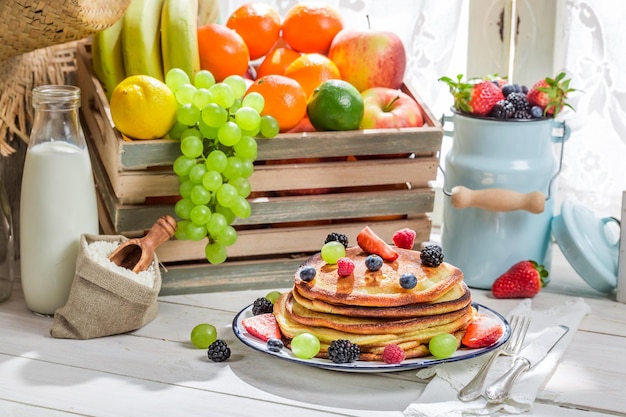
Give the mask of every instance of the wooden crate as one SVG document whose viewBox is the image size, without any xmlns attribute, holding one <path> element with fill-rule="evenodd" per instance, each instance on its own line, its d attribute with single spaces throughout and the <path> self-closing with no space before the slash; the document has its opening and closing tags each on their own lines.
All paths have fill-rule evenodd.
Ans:
<svg viewBox="0 0 626 417">
<path fill-rule="evenodd" d="M 389 242 L 394 231 L 407 226 L 417 231 L 417 242 L 429 240 L 431 223 L 428 213 L 433 210 L 434 192 L 428 183 L 435 179 L 438 163 L 437 155 L 443 134 L 442 127 L 417 95 L 405 88 L 422 106 L 426 124 L 419 128 L 281 134 L 273 139 L 260 139 L 254 173 L 250 178 L 253 193 L 249 198 L 253 213 L 248 219 L 237 219 L 233 225 L 237 228 L 239 237 L 236 244 L 228 248 L 229 258 L 223 265 L 209 265 L 204 258 L 204 242 L 169 240 L 158 249 L 157 255 L 167 269 L 163 276 L 162 295 L 225 288 L 288 285 L 296 268 L 309 254 L 318 251 L 326 235 L 333 231 L 344 233 L 353 239 L 366 224 Z M 171 167 L 173 161 L 180 153 L 178 141 L 165 139 L 146 141 L 126 141 L 113 126 L 107 101 L 102 88 L 92 70 L 89 44 L 78 43 L 76 80 L 82 97 L 81 116 L 92 160 L 99 198 L 100 221 L 103 233 L 141 236 L 161 215 L 174 215 L 173 205 L 178 195 L 178 180 Z M 261 276 L 274 276 L 276 280 L 259 282 Z"/>
</svg>

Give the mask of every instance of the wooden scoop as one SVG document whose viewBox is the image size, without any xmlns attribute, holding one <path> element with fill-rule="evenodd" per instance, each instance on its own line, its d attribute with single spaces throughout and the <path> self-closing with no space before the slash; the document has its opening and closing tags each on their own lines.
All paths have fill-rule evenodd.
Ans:
<svg viewBox="0 0 626 417">
<path fill-rule="evenodd" d="M 174 235 L 177 227 L 176 221 L 170 216 L 165 215 L 159 218 L 144 237 L 130 239 L 120 244 L 109 256 L 109 260 L 117 265 L 131 270 L 136 273 L 146 270 L 152 264 L 156 248 Z"/>
</svg>

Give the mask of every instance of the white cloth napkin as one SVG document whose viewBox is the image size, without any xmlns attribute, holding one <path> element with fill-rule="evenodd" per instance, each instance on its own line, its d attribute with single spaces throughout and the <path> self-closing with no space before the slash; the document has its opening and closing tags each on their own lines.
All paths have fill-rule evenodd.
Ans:
<svg viewBox="0 0 626 417">
<path fill-rule="evenodd" d="M 482 415 L 495 416 L 507 414 L 519 414 L 531 410 L 539 390 L 555 370 L 563 353 L 571 341 L 585 315 L 591 310 L 582 298 L 574 298 L 561 305 L 555 306 L 547 310 L 532 309 L 531 299 L 524 299 L 510 313 L 528 313 L 532 319 L 524 344 L 530 343 L 544 330 L 553 325 L 567 325 L 569 330 L 542 362 L 518 378 L 508 401 L 501 403 L 488 402 L 484 397 L 468 402 L 461 402 L 457 397 L 458 392 L 471 380 L 490 355 L 486 354 L 469 360 L 448 363 L 429 368 L 421 369 L 416 375 L 421 379 L 432 378 L 419 398 L 405 409 L 404 417 L 454 417 Z M 487 378 L 485 386 L 498 378 L 509 368 L 513 361 L 512 357 L 500 356 L 495 361 Z"/>
</svg>

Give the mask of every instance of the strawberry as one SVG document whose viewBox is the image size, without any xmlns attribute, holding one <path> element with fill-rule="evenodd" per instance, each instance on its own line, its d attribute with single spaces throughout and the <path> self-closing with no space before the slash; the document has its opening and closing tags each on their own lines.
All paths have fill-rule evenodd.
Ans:
<svg viewBox="0 0 626 417">
<path fill-rule="evenodd" d="M 272 338 L 281 339 L 281 333 L 277 321 L 272 313 L 265 313 L 259 315 L 248 317 L 242 320 L 243 327 L 252 335 L 264 341 L 266 341 Z"/>
<path fill-rule="evenodd" d="M 553 79 L 548 77 L 535 83 L 531 88 L 527 94 L 527 100 L 531 106 L 540 106 L 544 111 L 544 115 L 551 115 L 556 116 L 565 106 L 573 109 L 571 105 L 567 104 L 565 101 L 569 92 L 577 91 L 569 87 L 570 79 L 563 80 L 566 74 L 562 72 Z"/>
<path fill-rule="evenodd" d="M 412 249 L 415 241 L 416 233 L 415 231 L 409 228 L 403 228 L 403 229 L 396 231 L 393 236 L 392 239 L 395 245 L 400 248 L 407 249 Z"/>
<path fill-rule="evenodd" d="M 488 80 L 473 80 L 470 82 L 462 82 L 462 75 L 458 75 L 456 82 L 448 77 L 443 77 L 438 80 L 444 82 L 449 86 L 454 99 L 454 108 L 461 112 L 479 116 L 485 116 L 489 114 L 497 102 L 504 99 L 500 87 L 493 82 Z"/>
<path fill-rule="evenodd" d="M 393 261 L 397 259 L 399 255 L 396 251 L 381 238 L 373 232 L 369 226 L 365 226 L 357 236 L 357 245 L 363 250 L 368 253 L 378 255 L 386 261 Z"/>
<path fill-rule="evenodd" d="M 482 315 L 479 315 L 469 324 L 463 337 L 461 342 L 463 346 L 470 348 L 482 348 L 490 346 L 497 342 L 503 334 L 503 329 L 499 322 L 496 319 Z"/>
<path fill-rule="evenodd" d="M 506 272 L 497 278 L 492 285 L 492 293 L 495 298 L 529 298 L 535 296 L 548 282 L 548 272 L 543 266 L 532 260 L 525 260 L 515 264 Z"/>
</svg>

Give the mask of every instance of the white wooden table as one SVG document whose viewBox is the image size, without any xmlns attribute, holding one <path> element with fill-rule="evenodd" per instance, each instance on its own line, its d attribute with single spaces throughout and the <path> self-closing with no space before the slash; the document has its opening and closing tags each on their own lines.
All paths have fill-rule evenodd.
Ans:
<svg viewBox="0 0 626 417">
<path fill-rule="evenodd" d="M 254 351 L 239 342 L 231 330 L 231 323 L 235 313 L 269 290 L 258 290 L 161 297 L 158 318 L 135 333 L 84 341 L 54 339 L 48 335 L 52 320 L 35 316 L 26 307 L 19 285 L 10 300 L 0 305 L 0 416 L 196 416 L 360 416 L 401 417 L 403 409 L 418 397 L 425 386 L 415 378 L 415 371 L 378 374 L 355 374 L 327 371 L 279 360 Z M 554 392 L 561 392 L 560 405 L 543 399 L 535 404 L 532 416 L 585 416 L 626 415 L 626 305 L 596 293 L 579 278 L 555 247 L 551 285 L 533 300 L 535 306 L 546 308 L 575 296 L 583 296 L 591 308 L 554 374 L 543 388 L 542 399 Z M 206 357 L 206 351 L 193 348 L 189 341 L 190 330 L 201 321 L 213 323 L 232 349 L 232 357 L 225 363 L 212 363 Z M 483 291 L 473 290 L 474 300 L 507 314 L 519 300 L 495 300 Z"/>
</svg>

